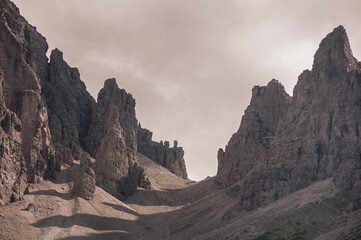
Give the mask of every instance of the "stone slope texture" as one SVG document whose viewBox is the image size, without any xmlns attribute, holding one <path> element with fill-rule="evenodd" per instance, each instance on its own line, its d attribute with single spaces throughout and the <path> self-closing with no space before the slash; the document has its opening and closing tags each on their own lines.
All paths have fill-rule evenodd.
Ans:
<svg viewBox="0 0 361 240">
<path fill-rule="evenodd" d="M 136 137 L 137 125 L 137 120 L 135 114 L 135 99 L 123 89 L 119 89 L 115 79 L 109 79 L 105 81 L 104 88 L 99 92 L 97 102 L 93 113 L 87 141 L 87 150 L 96 160 L 95 170 L 97 178 L 97 184 L 105 190 L 119 198 L 133 194 L 137 190 L 138 178 L 137 151 L 137 141 Z"/>
<path fill-rule="evenodd" d="M 150 159 L 154 161 L 164 167 L 168 169 L 177 176 L 187 179 L 187 175 L 185 163 L 184 158 L 184 152 L 182 147 L 178 147 L 177 141 L 174 141 L 174 146 L 171 148 L 168 141 L 158 143 L 152 140 L 152 132 L 147 129 L 141 127 L 140 123 L 138 127 L 137 137 L 138 151 Z"/>
<path fill-rule="evenodd" d="M 361 108 L 361 65 L 353 56 L 345 29 L 340 25 L 322 41 L 314 57 L 313 67 L 311 71 L 306 70 L 300 75 L 292 97 L 288 97 L 281 86 L 269 88 L 276 82 L 272 81 L 265 87 L 255 87 L 250 105 L 243 116 L 240 129 L 233 135 L 224 152 L 220 150 L 218 154 L 219 166 L 217 176 L 219 183 L 226 185 L 233 184 L 240 181 L 239 190 L 242 205 L 250 209 L 261 206 L 309 185 L 314 181 L 334 177 L 335 183 L 341 188 L 352 191 L 360 208 L 361 170 L 361 151 L 360 130 Z"/>
<path fill-rule="evenodd" d="M 42 84 L 42 94 L 45 98 L 48 110 L 49 120 L 49 124 L 53 141 L 57 149 L 61 154 L 63 162 L 67 162 L 69 157 L 69 152 L 76 158 L 83 149 L 85 137 L 87 136 L 90 124 L 92 112 L 95 102 L 91 95 L 87 92 L 85 84 L 81 81 L 78 69 L 70 67 L 63 59 L 63 53 L 57 49 L 56 49 L 51 52 L 49 67 L 49 77 Z"/>
<path fill-rule="evenodd" d="M 20 136 L 21 140 L 16 142 L 21 145 L 17 148 L 19 156 L 18 161 L 22 162 L 21 157 L 25 162 L 25 170 L 28 182 L 37 182 L 42 180 L 45 175 L 50 174 L 52 170 L 59 168 L 55 155 L 55 151 L 51 143 L 51 137 L 48 122 L 47 111 L 41 96 L 41 81 L 47 78 L 48 72 L 48 61 L 46 54 L 48 47 L 45 38 L 38 33 L 20 14 L 18 8 L 11 2 L 7 0 L 0 0 L 0 69 L 3 73 L 3 81 L 2 85 L 4 94 L 2 104 L 8 109 L 20 120 L 21 126 Z M 19 176 L 19 182 L 23 178 Z M 13 174 L 10 170 L 8 174 Z"/>
</svg>

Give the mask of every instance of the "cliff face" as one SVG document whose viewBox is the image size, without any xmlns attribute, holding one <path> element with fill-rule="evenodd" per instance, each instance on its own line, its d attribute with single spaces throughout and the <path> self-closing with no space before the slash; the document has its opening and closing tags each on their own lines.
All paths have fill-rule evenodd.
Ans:
<svg viewBox="0 0 361 240">
<path fill-rule="evenodd" d="M 27 178 L 26 173 L 25 161 L 21 153 L 21 147 L 22 143 L 21 134 L 21 122 L 17 115 L 6 108 L 3 93 L 2 85 L 4 80 L 4 76 L 2 72 L 0 72 L 0 120 L 1 124 L 0 131 L 0 206 L 8 202 L 16 201 L 22 199 L 23 193 L 26 187 Z"/>
<path fill-rule="evenodd" d="M 260 162 L 266 162 L 269 155 L 271 141 L 275 134 L 279 120 L 286 114 L 291 99 L 285 91 L 283 86 L 275 80 L 272 80 L 267 86 L 263 87 L 255 86 L 252 91 L 252 96 L 251 103 L 246 110 L 241 122 L 239 130 L 232 136 L 224 152 L 220 148 L 218 155 L 218 171 L 217 175 L 220 182 L 230 183 L 244 178 L 251 169 Z"/>
<path fill-rule="evenodd" d="M 218 155 L 219 167 L 217 175 L 219 182 L 225 185 L 231 184 L 241 181 L 239 190 L 242 205 L 247 208 L 255 208 L 287 195 L 301 188 L 308 186 L 314 181 L 334 177 L 335 183 L 344 189 L 360 192 L 360 182 L 361 170 L 359 122 L 361 115 L 361 71 L 360 64 L 352 55 L 345 29 L 341 25 L 323 39 L 315 55 L 312 71 L 306 70 L 300 75 L 292 98 L 288 97 L 285 93 L 268 89 L 272 81 L 264 88 L 264 92 L 273 92 L 268 100 L 256 93 L 262 88 L 254 88 L 251 103 L 243 116 L 240 129 L 233 135 L 224 152 L 221 149 Z"/>
<path fill-rule="evenodd" d="M 139 124 L 137 135 L 137 141 L 138 151 L 150 159 L 162 166 L 168 169 L 177 176 L 187 179 L 187 175 L 185 163 L 184 158 L 184 152 L 182 147 L 178 147 L 177 141 L 174 141 L 174 145 L 171 149 L 168 141 L 158 143 L 152 140 L 152 132 L 147 129 L 143 128 Z"/>
<path fill-rule="evenodd" d="M 82 159 L 88 152 L 97 162 L 91 165 L 83 164 L 77 173 L 74 186 L 74 192 L 88 199 L 92 197 L 95 189 L 95 176 L 98 184 L 113 195 L 118 197 L 129 196 L 135 192 L 139 180 L 143 187 L 150 188 L 150 183 L 144 174 L 144 169 L 139 169 L 137 163 L 137 120 L 135 116 L 135 99 L 123 89 L 119 89 L 114 79 L 108 79 L 99 94 L 97 104 L 86 89 L 85 84 L 81 81 L 79 72 L 76 68 L 72 68 L 64 61 L 62 52 L 57 49 L 52 51 L 49 63 L 46 54 L 48 47 L 46 39 L 37 32 L 35 27 L 31 26 L 20 14 L 19 10 L 10 0 L 0 0 L 0 119 L 1 123 L 0 134 L 0 204 L 21 199 L 28 182 L 38 182 L 47 176 L 52 176 L 54 170 L 60 170 L 61 163 L 72 163 L 72 159 Z M 169 148 L 169 142 L 158 154 L 162 155 L 160 163 L 170 169 L 178 175 L 186 178 L 183 149 L 177 147 Z"/>
<path fill-rule="evenodd" d="M 96 158 L 96 163 L 95 170 L 97 178 L 97 184 L 105 190 L 117 197 L 128 196 L 132 194 L 136 191 L 138 182 L 137 147 L 136 135 L 137 127 L 137 120 L 135 116 L 135 99 L 123 89 L 119 89 L 115 79 L 108 79 L 105 83 L 103 88 L 99 93 L 97 102 L 93 113 L 87 141 L 87 151 Z"/>
<path fill-rule="evenodd" d="M 48 46 L 44 37 L 37 33 L 36 29 L 27 23 L 25 19 L 19 14 L 19 11 L 12 2 L 5 0 L 0 0 L 0 69 L 3 73 L 3 104 L 8 110 L 12 112 L 13 119 L 19 119 L 21 124 L 21 131 L 19 131 L 21 141 L 17 140 L 17 144 L 20 144 L 17 148 L 19 156 L 18 161 L 22 162 L 20 154 L 24 160 L 27 178 L 28 182 L 36 182 L 41 181 L 46 174 L 59 167 L 55 157 L 55 152 L 51 142 L 50 129 L 49 131 L 47 111 L 41 96 L 41 87 L 40 82 L 47 77 L 48 70 L 46 53 Z M 23 178 L 16 171 L 15 175 L 17 175 L 21 186 L 23 184 Z"/>
<path fill-rule="evenodd" d="M 66 162 L 69 161 L 70 153 L 75 157 L 79 156 L 79 153 L 83 150 L 85 137 L 87 136 L 92 114 L 92 110 L 95 105 L 95 101 L 91 95 L 87 92 L 85 84 L 81 81 L 78 69 L 70 67 L 63 59 L 63 53 L 57 49 L 56 49 L 51 52 L 49 67 L 49 77 L 42 82 L 42 94 L 47 104 L 49 119 L 49 124 L 53 141 L 62 158 L 62 162 Z"/>
</svg>

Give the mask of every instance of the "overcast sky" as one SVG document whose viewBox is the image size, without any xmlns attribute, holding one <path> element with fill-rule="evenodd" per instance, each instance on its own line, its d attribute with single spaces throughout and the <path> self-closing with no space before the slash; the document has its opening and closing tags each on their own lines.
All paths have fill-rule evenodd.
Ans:
<svg viewBox="0 0 361 240">
<path fill-rule="evenodd" d="M 250 101 L 252 86 L 257 85 L 265 85 L 274 77 L 286 86 L 287 92 L 291 94 L 299 74 L 305 69 L 311 69 L 314 54 L 321 40 L 338 25 L 343 25 L 347 31 L 355 58 L 361 59 L 361 0 L 311 0 L 307 1 L 273 0 L 250 0 L 246 1 L 226 0 L 73 0 L 13 0 L 20 9 L 22 15 L 46 37 L 51 50 L 56 47 L 63 51 L 65 60 L 73 67 L 78 67 L 89 92 L 96 98 L 106 78 L 116 77 L 119 86 L 132 94 L 136 100 L 136 114 L 143 127 L 151 129 L 155 140 L 177 140 L 184 149 L 188 174 L 191 179 L 199 180 L 216 174 L 218 149 L 225 146 L 233 133 L 238 129 L 241 117 Z"/>
</svg>

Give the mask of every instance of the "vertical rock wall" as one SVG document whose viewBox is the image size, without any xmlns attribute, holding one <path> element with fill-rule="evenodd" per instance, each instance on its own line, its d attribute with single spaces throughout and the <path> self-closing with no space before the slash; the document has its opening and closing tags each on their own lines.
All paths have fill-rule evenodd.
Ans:
<svg viewBox="0 0 361 240">
<path fill-rule="evenodd" d="M 24 159 L 27 171 L 27 180 L 30 182 L 36 182 L 41 181 L 45 174 L 50 174 L 53 169 L 59 168 L 55 156 L 55 152 L 51 143 L 51 139 L 47 116 L 47 111 L 41 96 L 41 89 L 40 82 L 47 77 L 47 60 L 46 53 L 48 46 L 44 37 L 39 34 L 20 14 L 18 9 L 12 2 L 5 0 L 0 0 L 0 69 L 3 73 L 3 89 L 5 106 L 17 116 L 21 123 L 22 128 L 21 135 L 21 152 Z"/>
<path fill-rule="evenodd" d="M 138 180 L 137 149 L 136 133 L 137 129 L 137 122 L 135 114 L 135 99 L 123 89 L 119 89 L 115 79 L 109 79 L 105 81 L 104 87 L 99 93 L 97 103 L 93 113 L 87 141 L 86 149 L 96 160 L 95 170 L 97 178 L 97 184 L 105 190 L 119 198 L 133 194 L 137 190 Z"/>
<path fill-rule="evenodd" d="M 62 162 L 67 162 L 71 156 L 78 157 L 83 148 L 85 139 L 88 133 L 91 119 L 92 111 L 95 105 L 95 101 L 91 95 L 87 92 L 85 84 L 81 81 L 78 69 L 72 68 L 64 61 L 62 52 L 55 48 L 51 53 L 49 67 L 49 77 L 42 82 L 42 95 L 46 102 L 49 118 L 49 124 L 52 138 L 57 150 L 62 158 Z"/>
</svg>

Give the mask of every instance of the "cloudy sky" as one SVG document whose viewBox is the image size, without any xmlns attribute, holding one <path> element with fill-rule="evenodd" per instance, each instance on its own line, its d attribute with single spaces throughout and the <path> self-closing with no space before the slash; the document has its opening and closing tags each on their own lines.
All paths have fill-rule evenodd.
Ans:
<svg viewBox="0 0 361 240">
<path fill-rule="evenodd" d="M 269 0 L 133 0 L 14 0 L 24 17 L 47 38 L 51 50 L 56 47 L 64 52 L 64 58 L 71 66 L 79 68 L 82 80 L 86 83 L 88 89 L 95 99 L 106 78 L 115 77 L 120 87 L 133 94 L 136 99 L 137 117 L 141 124 L 152 131 L 155 140 L 177 140 L 184 149 L 188 174 L 191 179 L 199 180 L 216 174 L 218 148 L 225 146 L 233 133 L 238 129 L 244 110 L 250 101 L 251 90 L 254 85 L 264 85 L 273 78 L 277 79 L 285 85 L 287 92 L 291 94 L 298 76 L 304 69 L 311 68 L 314 54 L 321 40 L 338 25 L 342 25 L 346 28 L 355 57 L 361 60 L 361 0 L 311 0 L 307 1 Z"/>
</svg>

